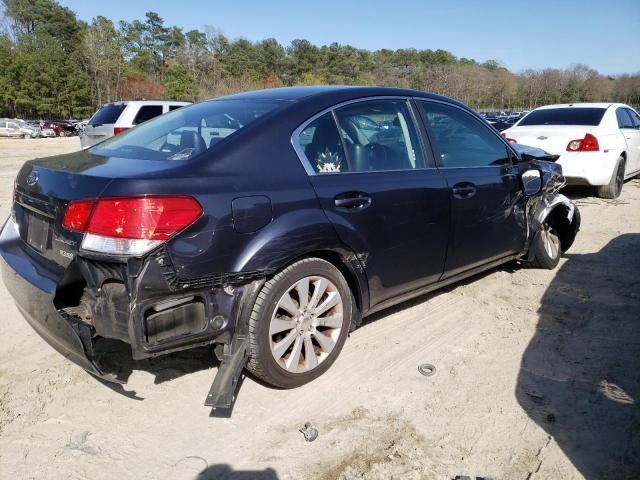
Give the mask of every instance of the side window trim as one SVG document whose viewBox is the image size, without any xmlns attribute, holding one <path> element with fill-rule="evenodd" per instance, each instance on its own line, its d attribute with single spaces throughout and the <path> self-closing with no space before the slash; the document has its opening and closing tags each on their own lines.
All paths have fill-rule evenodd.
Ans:
<svg viewBox="0 0 640 480">
<path fill-rule="evenodd" d="M 306 120 L 293 131 L 290 141 L 303 167 L 309 176 L 321 176 L 353 174 L 375 174 L 389 172 L 414 172 L 435 168 L 435 162 L 430 150 L 427 150 L 423 136 L 423 127 L 413 107 L 412 101 L 412 97 L 406 96 L 373 96 L 349 100 L 332 106 L 322 110 Z M 300 133 L 311 123 L 327 113 L 331 113 L 340 138 L 347 163 L 351 165 L 348 153 L 336 113 L 337 110 L 345 106 L 374 100 L 404 100 L 406 103 L 416 130 L 423 157 L 424 167 L 409 169 L 404 169 L 346 172 L 326 173 L 318 174 L 307 157 L 299 141 Z"/>
<path fill-rule="evenodd" d="M 418 105 L 418 109 L 425 129 L 427 133 L 437 167 L 441 169 L 448 168 L 453 168 L 457 169 L 464 168 L 503 168 L 506 166 L 513 166 L 513 159 L 519 157 L 513 148 L 498 131 L 494 129 L 489 125 L 484 125 L 485 122 L 479 117 L 477 118 L 466 110 L 452 103 L 442 101 L 435 99 L 416 97 L 415 100 Z M 509 162 L 503 165 L 492 165 L 464 167 L 448 167 L 443 164 L 437 142 L 435 139 L 435 135 L 432 129 L 431 124 L 419 104 L 421 102 L 426 104 L 433 103 L 442 104 L 457 109 L 478 122 L 489 132 L 495 137 L 498 138 L 505 147 Z"/>
<path fill-rule="evenodd" d="M 351 173 L 351 161 L 349 151 L 347 147 L 346 141 L 342 132 L 342 128 L 338 117 L 336 112 L 336 108 L 331 109 L 331 115 L 338 134 L 348 168 L 348 172 L 340 172 L 343 173 Z M 317 175 L 317 171 L 316 173 L 314 169 L 314 174 Z M 328 174 L 324 173 L 323 176 Z M 305 156 L 306 159 L 306 153 Z"/>
</svg>

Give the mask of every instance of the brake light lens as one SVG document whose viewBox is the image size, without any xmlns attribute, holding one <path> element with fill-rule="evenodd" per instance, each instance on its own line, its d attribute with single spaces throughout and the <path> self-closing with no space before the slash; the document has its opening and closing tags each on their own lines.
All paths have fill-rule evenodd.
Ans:
<svg viewBox="0 0 640 480">
<path fill-rule="evenodd" d="M 594 135 L 587 133 L 583 139 L 579 139 L 570 141 L 567 146 L 566 150 L 570 152 L 599 151 L 599 144 L 597 139 Z"/>
<path fill-rule="evenodd" d="M 114 127 L 114 136 L 119 135 L 119 134 L 124 132 L 130 128 L 127 127 Z"/>
<path fill-rule="evenodd" d="M 71 202 L 67 208 L 63 222 L 65 228 L 85 233 L 82 245 L 83 249 L 105 253 L 123 255 L 141 255 L 161 244 L 175 234 L 190 225 L 202 215 L 202 208 L 194 198 L 179 196 L 150 196 L 144 197 L 109 198 L 103 199 Z"/>
<path fill-rule="evenodd" d="M 63 222 L 63 227 L 67 229 L 81 232 L 85 232 L 88 226 L 90 216 L 95 204 L 95 201 L 73 201 L 68 205 Z"/>
</svg>

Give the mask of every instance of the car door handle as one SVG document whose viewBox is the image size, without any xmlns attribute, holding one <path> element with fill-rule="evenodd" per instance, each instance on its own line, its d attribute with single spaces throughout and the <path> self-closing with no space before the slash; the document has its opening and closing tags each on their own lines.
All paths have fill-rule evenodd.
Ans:
<svg viewBox="0 0 640 480">
<path fill-rule="evenodd" d="M 453 196 L 460 199 L 465 199 L 473 197 L 476 193 L 476 189 L 475 185 L 468 182 L 460 182 L 462 183 L 455 184 L 452 189 Z"/>
<path fill-rule="evenodd" d="M 368 207 L 371 203 L 371 198 L 368 194 L 357 192 L 348 192 L 339 195 L 334 198 L 334 203 L 336 207 L 346 209 L 352 210 L 357 209 L 362 209 Z"/>
</svg>

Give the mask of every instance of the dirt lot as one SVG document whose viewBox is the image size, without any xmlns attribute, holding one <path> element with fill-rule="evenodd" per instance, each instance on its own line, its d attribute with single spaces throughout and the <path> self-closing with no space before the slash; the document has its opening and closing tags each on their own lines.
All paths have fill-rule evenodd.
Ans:
<svg viewBox="0 0 640 480">
<path fill-rule="evenodd" d="M 4 287 L 0 285 L 0 478 L 245 479 L 421 478 L 451 479 L 458 475 L 511 479 L 640 478 L 640 179 L 627 182 L 620 200 L 606 201 L 586 196 L 586 191 L 570 192 L 582 211 L 583 227 L 574 246 L 555 271 L 526 270 L 511 265 L 480 276 L 474 280 L 378 314 L 352 335 L 334 366 L 319 380 L 293 391 L 274 390 L 248 378 L 243 383 L 232 419 L 211 419 L 202 403 L 218 366 L 207 348 L 135 364 L 122 356 L 115 360 L 134 370 L 125 389 L 112 389 L 68 362 L 39 338 L 19 315 Z M 5 218 L 10 208 L 11 180 L 24 160 L 78 149 L 78 138 L 0 141 L 0 214 Z M 319 439 L 309 444 L 298 430 L 309 420 L 319 429 Z M 435 376 L 423 377 L 416 368 L 425 361 L 438 367 Z"/>
</svg>

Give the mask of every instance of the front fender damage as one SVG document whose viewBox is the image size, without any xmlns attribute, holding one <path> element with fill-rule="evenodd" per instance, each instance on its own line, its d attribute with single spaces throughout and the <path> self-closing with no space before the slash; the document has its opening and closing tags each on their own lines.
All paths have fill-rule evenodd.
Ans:
<svg viewBox="0 0 640 480">
<path fill-rule="evenodd" d="M 538 196 L 530 199 L 527 206 L 527 213 L 529 236 L 529 247 L 532 245 L 543 226 L 548 225 L 552 227 L 558 234 L 561 245 L 561 250 L 564 254 L 572 245 L 580 228 L 581 219 L 579 209 L 570 199 L 563 195 L 555 192 L 544 192 Z M 532 260 L 531 255 L 532 255 L 530 247 L 527 254 L 527 260 Z"/>
</svg>

